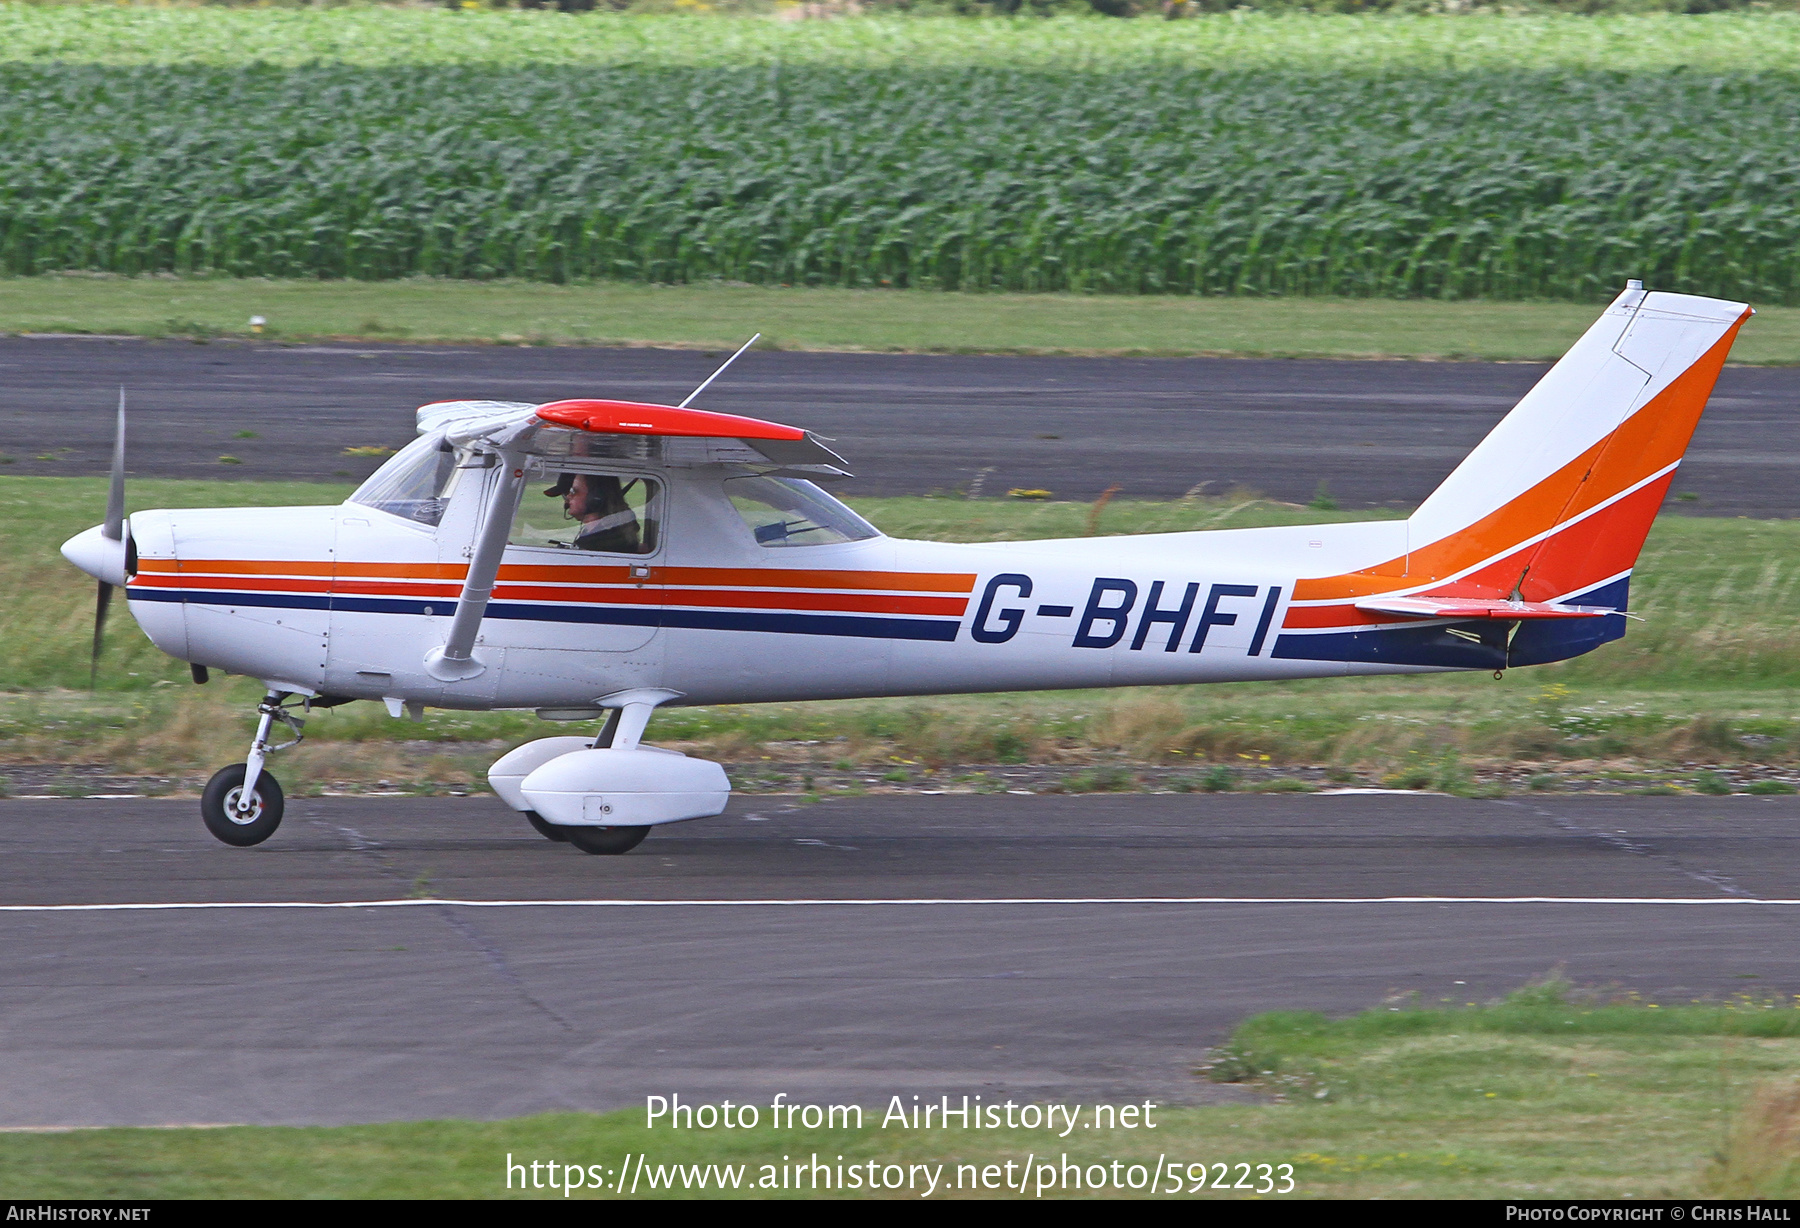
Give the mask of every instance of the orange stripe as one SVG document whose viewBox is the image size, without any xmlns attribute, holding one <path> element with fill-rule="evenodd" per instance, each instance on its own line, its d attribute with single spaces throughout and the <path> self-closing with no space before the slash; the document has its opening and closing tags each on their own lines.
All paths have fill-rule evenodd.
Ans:
<svg viewBox="0 0 1800 1228">
<path fill-rule="evenodd" d="M 354 577 L 462 580 L 466 572 L 466 564 L 434 564 L 410 565 L 379 563 L 333 563 L 329 561 L 303 560 L 282 561 L 231 559 L 140 559 L 139 572 L 248 576 L 255 575 L 277 575 L 330 577 L 334 574 Z"/>
<path fill-rule="evenodd" d="M 200 573 L 230 575 L 293 575 L 330 577 L 333 573 L 333 564 L 329 561 L 204 560 L 176 559 L 171 570 L 182 573 Z"/>
<path fill-rule="evenodd" d="M 413 579 L 459 581 L 466 577 L 467 563 L 438 564 L 416 564 L 408 565 L 374 562 L 338 562 L 335 571 L 336 576 L 376 579 Z"/>
<path fill-rule="evenodd" d="M 1397 622 L 1417 621 L 1401 617 L 1359 610 L 1348 604 L 1320 607 L 1290 607 L 1282 624 L 1284 629 L 1309 629 L 1358 626 Z"/>
<path fill-rule="evenodd" d="M 501 567 L 500 580 L 563 583 L 649 584 L 778 588 L 970 593 L 976 580 L 976 574 L 891 572 L 758 568 L 651 567 L 650 577 L 632 577 L 629 566 L 572 561 L 566 564 L 514 564 Z M 183 574 L 333 576 L 334 566 L 330 561 L 184 560 L 141 559 L 139 573 L 179 572 Z M 411 579 L 460 581 L 466 576 L 467 564 L 405 564 L 374 562 L 339 562 L 335 567 L 335 576 L 385 580 Z"/>
<path fill-rule="evenodd" d="M 252 580 L 238 580 L 217 584 L 204 584 L 209 589 L 248 592 L 258 591 L 327 593 L 331 588 L 327 580 L 272 578 Z M 192 588 L 197 586 L 194 579 L 171 576 L 146 576 L 141 574 L 135 579 L 138 584 L 145 587 L 172 588 Z"/>
<path fill-rule="evenodd" d="M 1682 458 L 1739 328 L 1750 315 L 1747 311 L 1707 352 L 1605 438 L 1519 496 L 1463 530 L 1398 558 L 1355 573 L 1297 581 L 1294 594 L 1295 601 L 1353 599 L 1387 592 L 1458 573 L 1614 497 Z M 1545 540 L 1506 577 L 1502 594 L 1509 592 L 1529 563 L 1535 573 L 1547 564 L 1557 566 L 1559 592 L 1569 592 L 1623 570 L 1631 561 L 1610 570 L 1578 575 L 1556 557 Z M 1642 548 L 1643 532 L 1628 543 L 1631 559 Z M 1625 520 L 1614 524 L 1614 532 L 1624 532 Z M 1666 482 L 1651 485 L 1666 491 Z M 1636 504 L 1636 493 L 1624 502 Z"/>
<path fill-rule="evenodd" d="M 586 564 L 576 561 L 566 564 L 538 565 L 504 565 L 499 569 L 498 578 L 502 581 L 527 582 L 547 582 L 559 584 L 593 583 L 598 584 L 649 584 L 649 578 L 632 576 L 627 565 Z"/>
<path fill-rule="evenodd" d="M 1510 595 L 1529 565 L 1530 569 L 1520 595 L 1526 601 L 1551 601 L 1631 569 L 1644 539 L 1673 479 L 1672 473 L 1578 522 L 1563 527 L 1544 541 L 1516 550 L 1457 580 L 1417 594 L 1424 597 L 1506 598 Z"/>
<path fill-rule="evenodd" d="M 1338 576 L 1296 581 L 1294 601 L 1352 599 L 1381 594 L 1454 573 L 1550 527 L 1568 503 L 1573 486 L 1605 449 L 1603 440 L 1521 495 L 1457 533 L 1398 558 L 1358 572 Z"/>
<path fill-rule="evenodd" d="M 1416 594 L 1423 597 L 1506 598 L 1530 560 L 1537 555 L 1520 596 L 1526 601 L 1548 601 L 1563 597 L 1632 569 L 1642 542 L 1674 478 L 1671 473 L 1579 522 L 1565 527 L 1544 542 L 1516 550 L 1453 582 Z M 1282 625 L 1286 628 L 1313 628 L 1371 624 L 1389 619 L 1347 605 L 1291 607 Z M 1540 554 L 1540 545 L 1552 547 Z"/>
</svg>

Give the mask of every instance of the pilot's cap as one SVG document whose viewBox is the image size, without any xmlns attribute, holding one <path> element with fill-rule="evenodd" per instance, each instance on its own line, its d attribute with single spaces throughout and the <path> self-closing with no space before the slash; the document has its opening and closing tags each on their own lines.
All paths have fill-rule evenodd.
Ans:
<svg viewBox="0 0 1800 1228">
<path fill-rule="evenodd" d="M 548 497 L 561 497 L 570 493 L 573 481 L 576 475 L 572 473 L 565 472 L 560 474 L 558 482 L 552 487 L 542 493 Z"/>
</svg>

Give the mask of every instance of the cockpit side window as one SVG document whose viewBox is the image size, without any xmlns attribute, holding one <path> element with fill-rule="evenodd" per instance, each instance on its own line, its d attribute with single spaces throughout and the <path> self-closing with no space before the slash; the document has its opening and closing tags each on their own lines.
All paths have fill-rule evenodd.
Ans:
<svg viewBox="0 0 1800 1228">
<path fill-rule="evenodd" d="M 662 484 L 641 475 L 542 471 L 536 464 L 532 475 L 554 483 L 540 493 L 528 485 L 514 520 L 509 545 L 582 550 L 608 554 L 648 555 L 657 551 L 662 518 Z"/>
<path fill-rule="evenodd" d="M 759 545 L 772 548 L 830 544 L 864 540 L 880 536 L 879 531 L 842 503 L 811 482 L 803 479 L 758 476 L 727 479 L 724 490 Z"/>
<path fill-rule="evenodd" d="M 350 496 L 350 502 L 373 508 L 431 526 L 439 526 L 449 499 L 450 487 L 457 472 L 456 451 L 440 435 L 427 435 L 413 441 L 388 461 Z"/>
</svg>

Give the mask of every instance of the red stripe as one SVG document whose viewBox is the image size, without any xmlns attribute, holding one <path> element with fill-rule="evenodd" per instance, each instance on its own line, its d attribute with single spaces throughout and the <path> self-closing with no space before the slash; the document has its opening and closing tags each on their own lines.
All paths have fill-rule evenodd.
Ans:
<svg viewBox="0 0 1800 1228">
<path fill-rule="evenodd" d="M 673 606 L 697 606 L 719 608 L 783 609 L 929 615 L 960 617 L 967 609 L 968 599 L 948 597 L 777 593 L 681 590 L 664 592 L 664 603 Z"/>
</svg>

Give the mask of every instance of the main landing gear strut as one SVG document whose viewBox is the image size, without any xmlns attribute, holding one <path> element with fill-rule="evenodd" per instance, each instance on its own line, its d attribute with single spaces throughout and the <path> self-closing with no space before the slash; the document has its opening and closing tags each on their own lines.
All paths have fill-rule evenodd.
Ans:
<svg viewBox="0 0 1800 1228">
<path fill-rule="evenodd" d="M 229 765 L 213 775 L 202 794 L 201 809 L 206 828 L 221 842 L 244 848 L 268 840 L 280 824 L 284 808 L 284 795 L 277 779 L 263 770 L 266 756 L 293 747 L 303 739 L 304 714 L 310 709 L 310 698 L 272 689 L 258 705 L 259 723 L 246 763 Z M 275 721 L 283 722 L 294 735 L 291 740 L 271 746 L 268 737 Z"/>
<path fill-rule="evenodd" d="M 649 826 L 613 826 L 585 827 L 563 826 L 548 822 L 533 809 L 522 812 L 534 830 L 548 839 L 560 843 L 568 843 L 580 851 L 593 855 L 621 855 L 634 849 L 649 833 Z M 622 708 L 613 708 L 609 712 L 600 732 L 589 746 L 594 749 L 611 748 L 621 722 Z"/>
<path fill-rule="evenodd" d="M 594 706 L 611 711 L 597 737 L 565 736 L 536 739 L 512 750 L 489 767 L 488 782 L 499 799 L 526 819 L 541 835 L 592 855 L 618 855 L 637 846 L 653 826 L 720 814 L 729 798 L 730 783 L 721 765 L 666 749 L 643 746 L 640 740 L 654 708 L 682 695 L 662 688 L 635 688 L 599 697 Z"/>
</svg>

